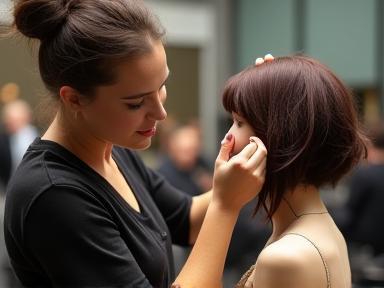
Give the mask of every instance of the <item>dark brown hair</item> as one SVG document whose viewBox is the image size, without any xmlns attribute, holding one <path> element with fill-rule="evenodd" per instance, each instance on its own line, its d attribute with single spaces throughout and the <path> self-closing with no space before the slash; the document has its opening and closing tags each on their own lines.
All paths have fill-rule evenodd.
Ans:
<svg viewBox="0 0 384 288">
<path fill-rule="evenodd" d="M 252 127 L 255 133 L 264 143 L 268 151 L 266 181 L 260 194 L 256 211 L 263 207 L 270 218 L 279 206 L 285 191 L 290 191 L 300 184 L 320 186 L 328 184 L 335 185 L 366 153 L 363 134 L 360 130 L 357 114 L 351 93 L 335 74 L 322 64 L 315 60 L 304 56 L 294 56 L 290 57 L 280 57 L 271 62 L 248 68 L 228 80 L 223 93 L 223 105 L 228 112 L 235 112 L 245 118 Z"/>
<path fill-rule="evenodd" d="M 84 95 L 91 96 L 95 87 L 99 85 L 111 84 L 115 81 L 114 67 L 120 60 L 151 52 L 153 40 L 161 40 L 164 34 L 164 30 L 158 20 L 140 0 L 22 0 L 17 2 L 14 13 L 14 26 L 27 37 L 40 39 L 41 43 L 39 50 L 39 66 L 42 79 L 49 91 L 56 95 L 62 85 L 67 85 L 77 90 Z"/>
</svg>

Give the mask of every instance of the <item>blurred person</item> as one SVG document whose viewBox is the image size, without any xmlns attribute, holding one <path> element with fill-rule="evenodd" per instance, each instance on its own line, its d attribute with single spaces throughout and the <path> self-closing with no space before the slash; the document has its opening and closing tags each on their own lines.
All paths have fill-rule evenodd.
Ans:
<svg viewBox="0 0 384 288">
<path fill-rule="evenodd" d="M 4 212 L 5 188 L 13 172 L 15 171 L 28 147 L 38 135 L 37 129 L 31 124 L 32 114 L 29 104 L 25 101 L 17 98 L 19 93 L 17 84 L 12 83 L 3 86 L 1 100 L 5 103 L 1 112 L 3 129 L 0 132 L 0 161 L 1 165 L 0 174 L 0 219 L 1 229 L 0 244 L 1 278 L 0 285 L 7 287 L 19 287 L 20 284 L 15 277 L 10 267 L 8 257 L 5 246 L 3 229 L 4 225 L 3 218 Z"/>
<path fill-rule="evenodd" d="M 162 122 L 161 121 L 157 127 L 157 138 L 154 142 L 157 140 L 158 148 L 157 153 L 159 154 L 156 161 L 159 163 L 161 162 L 161 157 L 167 153 L 168 153 L 169 136 L 173 130 L 174 131 L 178 126 L 178 122 L 173 115 L 167 113 L 167 117 Z"/>
<path fill-rule="evenodd" d="M 0 102 L 4 104 L 5 104 L 18 99 L 19 97 L 20 91 L 20 87 L 15 83 L 11 82 L 3 85 L 0 90 Z"/>
<path fill-rule="evenodd" d="M 160 161 L 158 170 L 171 184 L 192 196 L 199 195 L 212 188 L 212 167 L 210 167 L 209 161 L 202 156 L 201 149 L 201 139 L 199 127 L 195 125 L 186 125 L 182 126 L 179 126 L 168 133 L 167 144 L 167 151 Z"/>
<path fill-rule="evenodd" d="M 2 111 L 2 119 L 4 130 L 0 135 L 0 161 L 2 164 L 2 168 L 0 174 L 0 180 L 5 187 L 8 182 L 11 175 L 14 172 L 21 161 L 24 154 L 28 147 L 38 135 L 38 130 L 31 123 L 32 115 L 30 107 L 26 101 L 19 99 L 8 102 L 4 105 Z"/>
<path fill-rule="evenodd" d="M 362 247 L 369 250 L 372 256 L 377 256 L 384 253 L 384 231 L 379 219 L 384 219 L 384 211 L 383 207 L 384 203 L 384 124 L 380 123 L 372 128 L 370 134 L 371 142 L 367 145 L 368 151 L 367 163 L 359 166 L 350 177 L 348 182 L 349 196 L 346 206 L 347 212 L 347 222 L 345 225 L 345 231 L 348 241 L 356 247 Z"/>
<path fill-rule="evenodd" d="M 258 136 L 265 145 L 268 152 L 265 181 L 262 189 L 258 196 L 258 202 L 255 211 L 264 209 L 273 226 L 272 234 L 253 266 L 244 275 L 236 287 L 289 288 L 320 288 L 324 287 L 351 288 L 351 275 L 346 244 L 344 239 L 329 213 L 320 196 L 319 188 L 328 185 L 334 185 L 365 156 L 365 137 L 360 129 L 353 98 L 349 90 L 333 72 L 316 60 L 304 56 L 278 57 L 266 63 L 261 59 L 256 61 L 257 66 L 252 66 L 230 78 L 224 89 L 223 96 L 224 108 L 233 116 L 233 124 L 229 131 L 235 139 L 235 145 L 231 155 L 235 157 L 253 135 Z M 223 235 L 217 235 L 216 243 L 223 241 Z M 220 222 L 220 229 L 228 229 L 224 223 Z M 183 279 L 183 270 L 176 280 Z"/>
<path fill-rule="evenodd" d="M 135 151 L 148 148 L 156 131 L 156 124 L 167 116 L 163 105 L 167 96 L 165 84 L 169 74 L 163 43 L 164 29 L 158 20 L 141 0 L 22 0 L 16 2 L 13 27 L 29 38 L 39 40 L 39 67 L 42 80 L 55 101 L 57 110 L 55 117 L 41 138 L 37 138 L 29 147 L 22 161 L 8 183 L 5 210 L 5 238 L 12 266 L 23 285 L 34 287 L 156 287 L 169 288 L 174 278 L 171 244 L 188 245 L 194 244 L 188 266 L 183 268 L 183 276 L 199 287 L 214 287 L 221 276 L 225 257 L 221 252 L 228 247 L 232 223 L 236 222 L 237 212 L 261 190 L 265 177 L 266 150 L 259 138 L 252 138 L 239 154 L 229 159 L 235 138 L 229 133 L 223 141 L 216 161 L 212 191 L 192 197 L 174 187 L 156 172 L 145 166 Z"/>
</svg>

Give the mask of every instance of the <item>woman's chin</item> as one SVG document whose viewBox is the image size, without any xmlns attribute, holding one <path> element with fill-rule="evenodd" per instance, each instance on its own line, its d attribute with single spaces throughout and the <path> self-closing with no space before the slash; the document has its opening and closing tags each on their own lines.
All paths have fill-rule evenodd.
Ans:
<svg viewBox="0 0 384 288">
<path fill-rule="evenodd" d="M 117 144 L 115 145 L 120 146 L 128 149 L 137 150 L 144 150 L 148 149 L 151 145 L 151 139 L 147 139 L 144 141 L 142 141 L 134 143 L 130 142 L 131 143 L 122 143 Z"/>
<path fill-rule="evenodd" d="M 148 141 L 140 143 L 133 148 L 133 149 L 138 150 L 144 150 L 148 149 L 151 145 L 151 140 Z"/>
</svg>

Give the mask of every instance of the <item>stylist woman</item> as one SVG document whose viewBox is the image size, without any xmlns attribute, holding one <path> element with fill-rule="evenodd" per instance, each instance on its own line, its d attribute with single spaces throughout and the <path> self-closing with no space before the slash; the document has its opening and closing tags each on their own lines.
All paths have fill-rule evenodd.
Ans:
<svg viewBox="0 0 384 288">
<path fill-rule="evenodd" d="M 175 277 L 173 269 L 171 243 L 186 245 L 195 243 L 206 213 L 206 221 L 179 283 L 187 287 L 193 282 L 196 287 L 214 287 L 218 283 L 224 264 L 224 256 L 239 209 L 260 191 L 264 178 L 265 148 L 258 139 L 246 146 L 242 152 L 229 160 L 229 155 L 235 139 L 229 135 L 224 140 L 216 163 L 213 192 L 198 197 L 190 198 L 174 188 L 161 177 L 146 167 L 134 151 L 148 148 L 156 131 L 156 124 L 167 116 L 163 106 L 166 96 L 165 83 L 169 73 L 162 41 L 164 33 L 161 25 L 141 1 L 127 0 L 24 0 L 16 2 L 14 27 L 27 37 L 40 40 L 38 61 L 42 80 L 54 99 L 57 110 L 55 117 L 42 137 L 35 140 L 29 148 L 8 186 L 5 216 L 5 238 L 12 266 L 24 286 L 35 287 L 169 287 Z M 211 242 L 219 236 L 221 241 Z"/>
</svg>

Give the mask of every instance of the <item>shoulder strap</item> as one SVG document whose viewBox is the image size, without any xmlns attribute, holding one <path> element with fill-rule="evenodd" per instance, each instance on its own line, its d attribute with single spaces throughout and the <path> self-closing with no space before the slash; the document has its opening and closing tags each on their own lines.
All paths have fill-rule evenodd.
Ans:
<svg viewBox="0 0 384 288">
<path fill-rule="evenodd" d="M 324 258 L 320 250 L 316 244 L 311 240 L 307 237 L 303 235 L 298 233 L 290 232 L 291 233 L 286 233 L 283 235 L 296 235 L 301 237 L 308 241 L 308 242 L 313 245 L 319 254 L 323 263 L 323 265 L 325 269 L 327 281 L 327 288 L 331 288 L 330 275 L 330 273 L 328 267 Z"/>
</svg>

